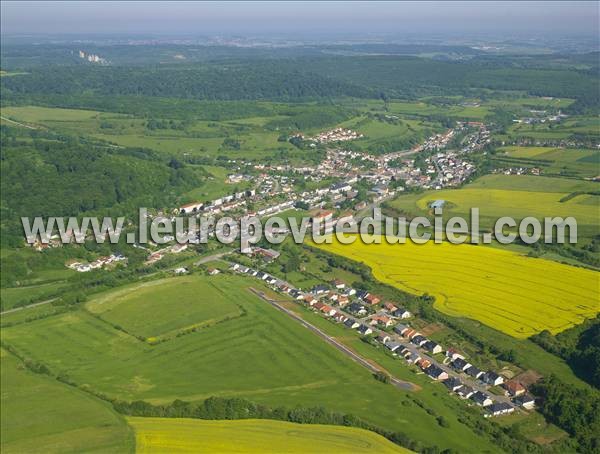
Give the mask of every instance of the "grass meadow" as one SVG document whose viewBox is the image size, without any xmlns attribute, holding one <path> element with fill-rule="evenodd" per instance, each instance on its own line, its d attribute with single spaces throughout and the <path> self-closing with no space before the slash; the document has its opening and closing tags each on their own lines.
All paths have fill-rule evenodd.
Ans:
<svg viewBox="0 0 600 454">
<path fill-rule="evenodd" d="M 426 243 L 421 245 L 411 243 L 391 245 L 386 243 L 366 245 L 359 240 L 350 245 L 344 245 L 335 241 L 330 245 L 321 245 L 326 250 L 369 265 L 376 279 L 415 294 L 427 293 L 436 297 L 434 307 L 451 316 L 472 318 L 517 338 L 526 338 L 545 329 L 555 334 L 596 315 L 600 310 L 597 299 L 598 274 L 594 271 L 560 264 L 549 260 L 529 258 L 510 251 L 481 246 Z"/>
<path fill-rule="evenodd" d="M 146 338 L 150 341 L 174 335 L 181 331 L 211 325 L 227 319 L 241 316 L 243 313 L 239 305 L 224 292 L 211 280 L 202 279 L 192 275 L 158 280 L 130 286 L 108 293 L 86 305 L 87 309 L 109 323 L 122 327 L 129 333 Z"/>
<path fill-rule="evenodd" d="M 411 452 L 394 444 L 377 434 L 360 429 L 346 427 L 308 424 L 296 424 L 282 421 L 264 420 L 243 420 L 219 421 L 188 419 L 142 418 L 127 418 L 136 433 L 136 453 L 143 454 L 205 452 L 245 453 L 284 452 L 289 454 L 310 452 L 315 453 L 373 453 L 386 454 Z"/>
<path fill-rule="evenodd" d="M 61 453 L 68 452 L 134 452 L 133 432 L 122 417 L 114 411 L 110 405 L 74 388 L 59 382 L 54 379 L 28 371 L 19 360 L 4 350 L 0 350 L 1 400 L 0 410 L 2 414 L 0 450 L 5 454 L 31 452 Z"/>
<path fill-rule="evenodd" d="M 354 414 L 384 428 L 402 432 L 426 445 L 435 444 L 468 453 L 474 446 L 494 452 L 498 450 L 488 439 L 475 433 L 459 421 L 455 406 L 461 405 L 439 387 L 414 374 L 402 364 L 397 364 L 399 378 L 416 381 L 425 385 L 422 391 L 408 393 L 379 382 L 366 370 L 304 328 L 299 324 L 250 293 L 248 287 L 262 288 L 256 279 L 224 275 L 209 277 L 191 275 L 195 279 L 213 282 L 229 300 L 241 306 L 245 314 L 154 345 L 141 341 L 84 310 L 69 312 L 2 329 L 2 340 L 18 351 L 47 365 L 53 373 L 66 374 L 71 380 L 112 397 L 127 400 L 141 399 L 157 404 L 176 400 L 199 401 L 211 396 L 240 397 L 272 406 L 323 406 L 330 410 Z M 121 312 L 121 322 L 137 318 L 153 320 L 154 315 L 140 305 L 139 311 Z M 205 292 L 198 292 L 198 301 L 217 305 L 225 299 L 214 299 Z M 436 419 L 443 415 L 451 427 L 440 427 Z M 414 397 L 422 401 L 421 407 L 413 402 Z M 130 305 L 128 298 L 116 299 Z M 177 287 L 172 296 L 177 299 Z M 360 348 L 371 348 L 366 344 Z"/>
</svg>

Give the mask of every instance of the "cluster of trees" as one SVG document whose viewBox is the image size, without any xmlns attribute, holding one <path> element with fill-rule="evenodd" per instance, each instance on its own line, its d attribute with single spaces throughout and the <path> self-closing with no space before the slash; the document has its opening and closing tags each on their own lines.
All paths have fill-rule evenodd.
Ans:
<svg viewBox="0 0 600 454">
<path fill-rule="evenodd" d="M 540 410 L 546 418 L 569 433 L 578 443 L 577 449 L 581 452 L 592 453 L 600 451 L 600 396 L 597 391 L 585 390 L 563 382 L 553 376 L 549 376 L 532 386 L 532 391 L 541 398 L 542 404 Z"/>
<path fill-rule="evenodd" d="M 178 166 L 169 165 L 172 161 L 149 150 L 138 148 L 121 148 L 89 143 L 74 137 L 59 137 L 47 132 L 29 131 L 2 126 L 0 159 L 2 220 L 1 224 L 3 245 L 18 246 L 23 244 L 23 231 L 20 218 L 42 216 L 45 220 L 50 216 L 65 216 L 100 215 L 112 216 L 135 215 L 140 206 L 154 207 L 167 206 L 175 202 L 177 194 L 198 185 L 203 181 L 199 171 L 182 165 Z"/>
<path fill-rule="evenodd" d="M 365 98 L 375 96 L 370 89 L 349 82 L 328 77 L 304 69 L 299 65 L 284 68 L 273 62 L 263 61 L 244 64 L 233 64 L 226 67 L 219 65 L 157 67 L 122 67 L 60 66 L 49 68 L 33 69 L 28 74 L 11 78 L 2 78 L 1 84 L 3 93 L 8 95 L 33 94 L 78 95 L 89 93 L 114 96 L 135 95 L 189 99 L 218 100 L 271 99 L 285 100 L 292 99 L 311 99 L 348 96 Z"/>
<path fill-rule="evenodd" d="M 150 118 L 146 123 L 146 128 L 150 130 L 165 129 L 181 130 L 185 130 L 186 127 L 189 123 L 185 121 L 178 121 L 171 119 L 170 120 L 166 119 L 160 119 Z"/>
<path fill-rule="evenodd" d="M 535 342 L 546 350 L 566 360 L 578 376 L 587 381 L 595 387 L 600 388 L 600 314 L 596 318 L 587 320 L 582 324 L 576 326 L 555 335 L 546 330 L 531 337 L 531 340 Z"/>
</svg>

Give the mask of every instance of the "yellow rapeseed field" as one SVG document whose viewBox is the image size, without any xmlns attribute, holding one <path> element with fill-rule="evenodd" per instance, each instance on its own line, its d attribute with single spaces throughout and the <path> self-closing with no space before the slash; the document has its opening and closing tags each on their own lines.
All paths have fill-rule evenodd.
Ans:
<svg viewBox="0 0 600 454">
<path fill-rule="evenodd" d="M 544 330 L 557 333 L 596 315 L 600 310 L 600 273 L 547 260 L 527 257 L 510 251 L 483 246 L 427 243 L 418 245 L 409 241 L 405 244 L 387 244 L 385 238 L 381 244 L 365 244 L 359 239 L 350 245 L 341 244 L 334 239 L 333 244 L 318 246 L 339 255 L 364 263 L 372 269 L 374 275 L 378 280 L 414 294 L 427 293 L 436 297 L 434 307 L 448 315 L 472 318 L 517 338 L 525 338 Z"/>
<path fill-rule="evenodd" d="M 411 452 L 394 444 L 376 433 L 350 427 L 303 424 L 269 420 L 233 420 L 221 421 L 190 419 L 154 418 L 141 418 L 134 417 L 126 419 L 136 432 L 136 452 L 147 454 L 169 453 L 169 454 L 198 452 L 209 453 L 325 453 L 374 453 L 390 454 Z"/>
</svg>

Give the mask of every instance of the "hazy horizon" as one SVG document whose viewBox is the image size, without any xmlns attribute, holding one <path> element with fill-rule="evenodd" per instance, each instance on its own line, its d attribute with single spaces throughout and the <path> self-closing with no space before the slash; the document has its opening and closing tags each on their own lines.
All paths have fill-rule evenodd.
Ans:
<svg viewBox="0 0 600 454">
<path fill-rule="evenodd" d="M 335 35 L 404 34 L 441 35 L 505 34 L 508 40 L 514 35 L 597 35 L 599 20 L 598 2 L 337 2 L 168 2 L 25 2 L 3 1 L 1 5 L 1 26 L 3 35 L 68 34 L 100 34 L 193 35 L 213 34 L 292 35 L 328 34 Z"/>
</svg>

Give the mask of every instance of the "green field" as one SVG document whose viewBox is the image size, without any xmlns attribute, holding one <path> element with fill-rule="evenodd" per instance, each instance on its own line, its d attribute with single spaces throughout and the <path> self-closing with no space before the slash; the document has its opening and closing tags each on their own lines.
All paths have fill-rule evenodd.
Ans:
<svg viewBox="0 0 600 454">
<path fill-rule="evenodd" d="M 418 245 L 410 241 L 403 244 L 366 244 L 359 240 L 350 245 L 345 245 L 335 241 L 330 245 L 320 245 L 323 249 L 368 265 L 377 279 L 406 291 L 417 294 L 427 293 L 437 298 L 433 306 L 448 315 L 471 318 L 517 338 L 525 338 L 544 330 L 557 333 L 596 315 L 600 310 L 597 293 L 600 276 L 597 272 L 556 263 L 548 260 L 528 258 L 513 252 L 482 246 L 429 243 Z"/>
<path fill-rule="evenodd" d="M 371 432 L 355 428 L 320 425 L 303 425 L 279 421 L 261 420 L 214 421 L 191 419 L 138 418 L 127 418 L 136 433 L 136 452 L 141 454 L 199 452 L 242 453 L 314 453 L 402 453 L 411 452 L 392 443 L 381 436 Z"/>
<path fill-rule="evenodd" d="M 235 318 L 153 345 L 143 342 L 82 310 L 62 314 L 2 329 L 2 340 L 27 355 L 46 364 L 52 372 L 67 374 L 75 383 L 84 384 L 111 397 L 127 400 L 141 399 L 155 403 L 167 403 L 176 399 L 199 401 L 211 396 L 240 397 L 273 406 L 323 406 L 329 410 L 354 414 L 384 428 L 403 432 L 426 445 L 435 444 L 468 452 L 475 446 L 495 452 L 496 448 L 486 439 L 459 422 L 455 406 L 460 405 L 451 396 L 437 395 L 438 386 L 412 374 L 404 365 L 398 365 L 398 377 L 422 384 L 424 389 L 417 394 L 426 409 L 414 404 L 407 393 L 374 380 L 369 372 L 292 320 L 249 292 L 248 287 L 262 288 L 256 279 L 220 275 L 213 277 L 191 277 L 215 284 L 226 297 L 215 302 L 230 300 L 241 306 L 245 312 L 244 316 Z M 149 311 L 140 310 L 136 315 L 141 319 L 148 318 L 152 324 L 156 323 Z M 449 428 L 439 426 L 435 419 L 442 415 L 449 423 Z M 133 320 L 134 312 L 121 312 L 124 320 Z M 129 298 L 123 298 L 116 301 L 129 305 Z"/>
<path fill-rule="evenodd" d="M 240 317 L 243 313 L 237 303 L 211 281 L 194 275 L 159 280 L 126 287 L 106 294 L 87 304 L 86 309 L 112 324 L 120 326 L 130 333 L 150 339 L 167 336 L 180 330 L 210 325 L 228 318 Z"/>
<path fill-rule="evenodd" d="M 543 169 L 544 174 L 584 177 L 594 177 L 600 175 L 600 151 L 592 150 L 566 149 L 547 147 L 525 147 L 511 146 L 499 148 L 495 159 L 503 165 L 530 167 L 539 167 Z"/>
<path fill-rule="evenodd" d="M 133 452 L 134 442 L 133 434 L 123 418 L 115 412 L 110 405 L 94 398 L 85 393 L 46 376 L 35 374 L 27 370 L 20 361 L 4 350 L 0 350 L 1 396 L 1 438 L 0 449 L 4 453 L 46 452 L 50 453 L 81 452 Z"/>
<path fill-rule="evenodd" d="M 495 174 L 486 175 L 459 189 L 450 189 L 403 195 L 390 202 L 389 206 L 410 215 L 431 215 L 429 204 L 435 200 L 446 200 L 442 215 L 446 219 L 454 215 L 469 218 L 471 207 L 479 208 L 480 224 L 481 229 L 491 229 L 498 218 L 505 216 L 513 217 L 518 222 L 525 217 L 532 216 L 538 219 L 559 216 L 564 217 L 573 216 L 577 221 L 579 238 L 591 237 L 600 232 L 597 210 L 594 197 L 586 195 L 561 202 L 563 198 L 574 192 L 591 192 L 600 190 L 600 184 L 588 181 L 560 178 Z"/>
</svg>

